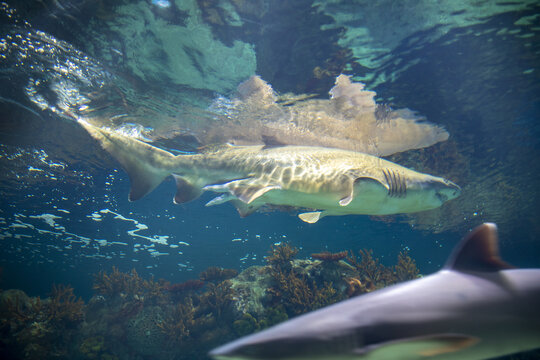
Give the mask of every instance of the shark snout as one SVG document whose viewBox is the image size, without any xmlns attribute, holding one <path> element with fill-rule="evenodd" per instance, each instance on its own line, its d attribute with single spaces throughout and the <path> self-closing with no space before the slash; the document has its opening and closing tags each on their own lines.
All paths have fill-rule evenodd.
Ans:
<svg viewBox="0 0 540 360">
<path fill-rule="evenodd" d="M 458 197 L 461 193 L 461 188 L 456 184 L 446 179 L 442 178 L 436 178 L 429 182 L 429 186 L 433 189 L 435 193 L 435 197 L 439 200 L 441 204 Z"/>
</svg>

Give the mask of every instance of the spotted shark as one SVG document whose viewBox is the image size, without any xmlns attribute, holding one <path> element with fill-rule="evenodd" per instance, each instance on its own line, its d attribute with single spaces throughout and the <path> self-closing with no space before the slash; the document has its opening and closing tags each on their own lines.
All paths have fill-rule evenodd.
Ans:
<svg viewBox="0 0 540 360">
<path fill-rule="evenodd" d="M 309 223 L 316 223 L 322 216 L 356 214 L 382 215 L 417 212 L 436 208 L 461 194 L 459 186 L 443 178 L 417 172 L 386 160 L 367 154 L 331 148 L 300 146 L 239 146 L 227 145 L 212 147 L 200 153 L 177 155 L 130 137 L 80 121 L 81 125 L 119 162 L 129 175 L 131 184 L 129 200 L 137 200 L 153 190 L 167 177 L 172 175 L 176 181 L 177 188 L 174 203 L 183 203 L 196 199 L 204 191 L 212 191 L 221 194 L 209 202 L 208 206 L 231 202 L 238 210 L 241 216 L 247 216 L 265 204 L 318 210 L 299 214 L 300 219 Z"/>
<path fill-rule="evenodd" d="M 427 359 L 448 360 L 470 360 L 485 359 L 540 348 L 540 269 L 514 269 L 499 258 L 497 232 L 495 224 L 487 223 L 478 227 L 457 246 L 444 268 L 435 274 L 356 297 L 298 317 L 268 329 L 221 346 L 210 352 L 210 356 L 219 360 L 356 360 L 423 360 Z"/>
</svg>

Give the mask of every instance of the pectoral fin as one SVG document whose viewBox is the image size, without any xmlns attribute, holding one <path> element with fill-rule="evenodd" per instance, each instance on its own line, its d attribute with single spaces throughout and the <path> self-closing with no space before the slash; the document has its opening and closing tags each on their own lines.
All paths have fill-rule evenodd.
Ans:
<svg viewBox="0 0 540 360">
<path fill-rule="evenodd" d="M 324 216 L 322 212 L 321 211 L 317 211 L 315 212 L 310 212 L 302 213 L 298 215 L 301 220 L 308 223 L 316 223 L 320 218 Z"/>
<path fill-rule="evenodd" d="M 402 339 L 398 340 L 370 346 L 366 348 L 357 349 L 356 353 L 360 355 L 365 355 L 369 354 L 370 358 L 380 358 L 389 359 L 393 358 L 398 359 L 410 359 L 429 358 L 435 356 L 452 353 L 456 353 L 472 346 L 479 342 L 478 338 L 467 335 L 459 334 L 434 334 L 426 336 Z"/>
</svg>

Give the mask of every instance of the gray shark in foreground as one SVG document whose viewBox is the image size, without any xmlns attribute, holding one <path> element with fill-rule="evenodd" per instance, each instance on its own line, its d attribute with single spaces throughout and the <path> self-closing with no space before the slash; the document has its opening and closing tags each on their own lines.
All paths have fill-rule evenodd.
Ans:
<svg viewBox="0 0 540 360">
<path fill-rule="evenodd" d="M 177 188 L 175 203 L 184 203 L 199 197 L 204 190 L 223 193 L 206 205 L 215 205 L 231 201 L 242 216 L 247 216 L 265 204 L 279 205 L 321 210 L 299 214 L 302 221 L 315 224 L 322 216 L 356 214 L 381 215 L 416 212 L 436 208 L 461 194 L 459 186 L 445 179 L 417 172 L 371 155 L 338 149 L 303 146 L 237 146 L 225 145 L 197 154 L 175 155 L 151 145 L 117 133 L 96 127 L 82 121 L 80 123 L 128 172 L 131 182 L 130 200 L 137 200 L 151 191 L 170 175 L 176 179 Z"/>
<path fill-rule="evenodd" d="M 486 359 L 540 347 L 540 269 L 514 269 L 499 258 L 496 225 L 487 223 L 478 227 L 458 244 L 443 269 L 435 274 L 356 297 L 298 317 L 258 333 L 240 339 L 213 350 L 209 355 L 220 360 L 265 360 L 276 359 L 299 360 L 315 359 L 350 360 L 354 359 L 401 360 L 424 359 L 459 360 Z"/>
</svg>

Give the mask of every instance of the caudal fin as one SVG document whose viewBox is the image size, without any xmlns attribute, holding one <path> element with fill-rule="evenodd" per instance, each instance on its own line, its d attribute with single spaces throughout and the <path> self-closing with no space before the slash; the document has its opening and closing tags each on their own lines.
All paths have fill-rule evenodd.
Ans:
<svg viewBox="0 0 540 360">
<path fill-rule="evenodd" d="M 134 201 L 143 197 L 157 187 L 165 178 L 171 174 L 171 170 L 175 157 L 173 154 L 135 139 L 128 137 L 103 129 L 94 126 L 84 121 L 79 121 L 82 127 L 95 139 L 100 143 L 100 145 L 118 161 L 129 175 L 131 186 L 129 197 L 129 201 Z"/>
</svg>

